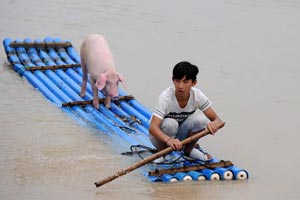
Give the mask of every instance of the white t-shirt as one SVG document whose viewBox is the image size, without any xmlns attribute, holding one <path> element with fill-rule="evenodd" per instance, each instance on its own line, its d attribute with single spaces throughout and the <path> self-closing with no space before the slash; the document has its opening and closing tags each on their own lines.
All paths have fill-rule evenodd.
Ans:
<svg viewBox="0 0 300 200">
<path fill-rule="evenodd" d="M 161 119 L 166 118 L 172 118 L 176 119 L 179 123 L 183 122 L 185 119 L 195 112 L 196 109 L 201 109 L 199 110 L 204 111 L 210 107 L 211 103 L 211 101 L 202 93 L 200 89 L 193 87 L 191 88 L 190 95 L 187 105 L 183 108 L 180 107 L 175 96 L 175 87 L 173 86 L 164 90 L 159 97 L 158 102 L 155 108 L 154 109 L 153 115 Z"/>
</svg>

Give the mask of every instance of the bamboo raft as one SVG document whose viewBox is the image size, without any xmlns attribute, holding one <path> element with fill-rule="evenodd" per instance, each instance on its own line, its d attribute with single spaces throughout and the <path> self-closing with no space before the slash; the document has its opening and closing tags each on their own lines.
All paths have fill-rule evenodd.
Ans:
<svg viewBox="0 0 300 200">
<path fill-rule="evenodd" d="M 104 95 L 99 91 L 99 98 L 100 105 L 98 110 L 92 106 L 92 89 L 88 82 L 87 92 L 84 98 L 80 97 L 80 89 L 82 78 L 82 73 L 80 65 L 80 59 L 75 49 L 69 41 L 63 41 L 58 38 L 47 37 L 43 40 L 35 40 L 25 39 L 24 41 L 18 40 L 14 40 L 7 38 L 3 40 L 3 44 L 8 60 L 15 72 L 26 79 L 33 87 L 38 89 L 46 98 L 64 111 L 70 113 L 79 119 L 83 119 L 104 133 L 112 137 L 116 144 L 120 141 L 128 146 L 136 146 L 141 145 L 154 148 L 148 138 L 149 134 L 148 131 L 151 112 L 131 95 L 126 94 L 122 89 L 119 89 L 120 99 L 111 103 L 111 109 L 107 109 L 103 104 Z M 219 160 L 215 158 L 208 163 L 197 162 L 193 162 L 182 157 L 180 163 L 158 165 L 152 164 L 144 167 L 143 170 L 146 177 L 151 181 L 155 182 L 159 181 L 168 182 L 192 180 L 198 181 L 203 180 L 243 180 L 248 179 L 248 172 L 236 166 L 230 161 Z M 176 152 L 172 152 L 169 156 L 178 156 Z"/>
</svg>

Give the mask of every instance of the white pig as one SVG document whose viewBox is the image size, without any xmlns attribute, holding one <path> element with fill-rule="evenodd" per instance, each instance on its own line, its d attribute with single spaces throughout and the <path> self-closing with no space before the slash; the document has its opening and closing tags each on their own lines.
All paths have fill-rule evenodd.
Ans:
<svg viewBox="0 0 300 200">
<path fill-rule="evenodd" d="M 98 109 L 99 107 L 98 90 L 101 90 L 105 96 L 105 100 L 104 102 L 106 107 L 110 108 L 111 99 L 118 97 L 118 83 L 121 82 L 124 84 L 124 79 L 122 75 L 116 72 L 114 59 L 109 47 L 104 37 L 100 35 L 96 34 L 91 34 L 86 37 L 83 42 L 80 49 L 81 64 L 83 73 L 81 91 L 80 96 L 83 97 L 85 96 L 87 82 L 88 72 L 90 75 L 90 83 L 92 87 L 93 93 L 93 103 L 94 107 Z"/>
</svg>

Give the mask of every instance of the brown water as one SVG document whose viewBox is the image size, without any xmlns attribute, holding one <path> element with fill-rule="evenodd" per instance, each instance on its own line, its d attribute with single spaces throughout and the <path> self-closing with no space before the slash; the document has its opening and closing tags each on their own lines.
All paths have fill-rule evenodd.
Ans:
<svg viewBox="0 0 300 200">
<path fill-rule="evenodd" d="M 300 74 L 300 0 L 274 0 L 178 1 L 140 0 L 90 1 L 68 0 L 42 1 L 2 0 L 0 8 L 0 37 L 41 39 L 47 36 L 70 39 L 78 51 L 83 37 L 89 33 L 101 33 L 106 37 L 116 58 L 118 70 L 125 76 L 129 90 L 142 104 L 152 109 L 161 90 L 171 84 L 171 69 L 179 61 L 188 60 L 198 65 L 200 69 L 198 85 L 211 99 L 215 109 L 227 125 L 216 136 L 203 138 L 203 143 L 208 150 L 217 157 L 229 160 L 249 171 L 251 178 L 247 181 L 214 181 L 167 184 L 149 182 L 142 174 L 142 170 L 137 170 L 100 188 L 94 188 L 94 182 L 134 163 L 137 159 L 122 156 L 109 137 L 88 125 L 74 119 L 53 105 L 47 100 L 26 81 L 9 68 L 3 48 L 0 48 L 0 187 L 0 199 L 145 199 L 300 199 L 299 169 L 300 165 L 299 150 L 300 139 L 298 125 L 300 106 L 299 82 Z"/>
</svg>

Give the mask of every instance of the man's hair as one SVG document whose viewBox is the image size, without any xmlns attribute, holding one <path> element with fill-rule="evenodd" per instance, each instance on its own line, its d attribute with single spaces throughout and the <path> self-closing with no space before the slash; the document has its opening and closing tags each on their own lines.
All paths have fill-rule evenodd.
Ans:
<svg viewBox="0 0 300 200">
<path fill-rule="evenodd" d="M 190 63 L 186 61 L 182 61 L 175 65 L 173 69 L 173 75 L 172 79 L 179 79 L 179 80 L 185 77 L 187 80 L 191 80 L 190 79 L 194 82 L 196 79 L 197 81 L 197 75 L 199 71 L 197 66 Z"/>
</svg>

